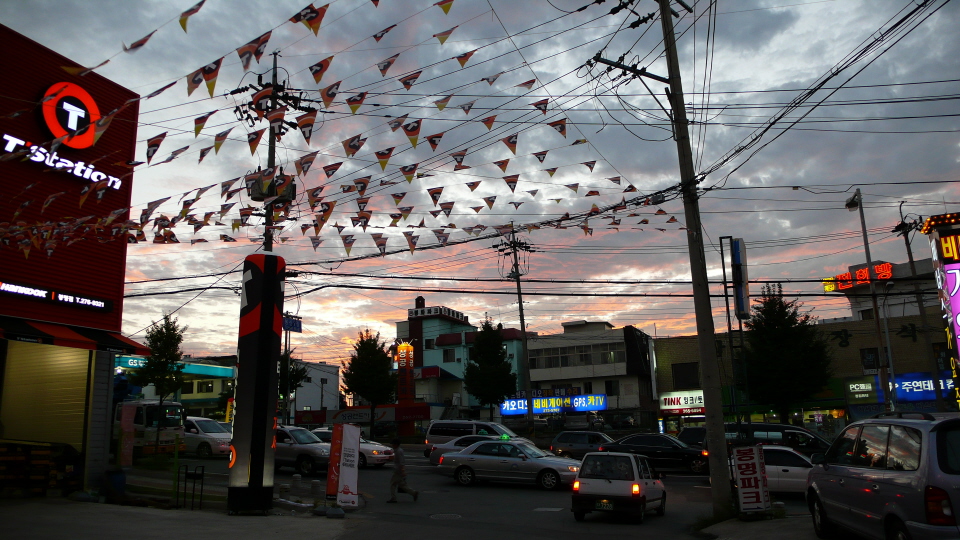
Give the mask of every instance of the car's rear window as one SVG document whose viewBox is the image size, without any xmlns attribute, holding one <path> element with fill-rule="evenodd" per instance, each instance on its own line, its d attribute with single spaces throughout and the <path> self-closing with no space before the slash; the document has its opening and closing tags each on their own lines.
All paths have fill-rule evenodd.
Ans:
<svg viewBox="0 0 960 540">
<path fill-rule="evenodd" d="M 960 424 L 954 424 L 943 429 L 939 430 L 937 435 L 938 441 L 938 459 L 939 465 L 942 471 L 947 474 L 960 475 Z"/>
<path fill-rule="evenodd" d="M 628 456 L 602 455 L 588 455 L 584 460 L 582 464 L 579 476 L 586 479 L 600 479 L 633 481 L 635 478 L 633 466 Z"/>
</svg>

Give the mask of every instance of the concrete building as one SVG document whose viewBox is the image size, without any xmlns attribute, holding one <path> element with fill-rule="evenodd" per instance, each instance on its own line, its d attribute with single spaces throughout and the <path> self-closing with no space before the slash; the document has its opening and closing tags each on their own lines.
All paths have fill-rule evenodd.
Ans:
<svg viewBox="0 0 960 540">
<path fill-rule="evenodd" d="M 340 367 L 325 363 L 297 362 L 307 368 L 308 372 L 307 378 L 301 387 L 296 390 L 293 397 L 294 401 L 294 409 L 298 411 L 317 411 L 327 409 L 339 409 L 339 393 Z"/>
<path fill-rule="evenodd" d="M 590 322 L 581 320 L 562 323 L 563 333 L 533 336 L 528 339 L 528 351 L 531 369 L 531 378 L 534 388 L 560 395 L 556 391 L 562 389 L 564 395 L 606 394 L 607 410 L 603 415 L 609 423 L 616 415 L 633 417 L 638 427 L 654 427 L 657 410 L 656 359 L 653 353 L 652 339 L 644 333 L 631 326 L 615 329 L 609 322 Z"/>
</svg>

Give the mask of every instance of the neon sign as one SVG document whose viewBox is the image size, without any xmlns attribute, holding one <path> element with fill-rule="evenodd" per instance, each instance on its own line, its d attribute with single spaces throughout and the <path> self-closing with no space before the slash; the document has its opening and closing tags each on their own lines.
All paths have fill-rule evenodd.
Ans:
<svg viewBox="0 0 960 540">
<path fill-rule="evenodd" d="M 75 176 L 93 182 L 106 181 L 109 188 L 120 189 L 121 185 L 120 179 L 97 170 L 92 166 L 82 161 L 72 161 L 62 157 L 55 151 L 49 151 L 41 146 L 4 133 L 1 138 L 5 141 L 3 148 L 5 152 L 16 152 L 21 148 L 27 148 L 29 153 L 27 159 L 34 162 L 41 163 L 61 171 L 71 173 Z"/>
<path fill-rule="evenodd" d="M 867 266 L 856 268 L 852 271 L 837 275 L 831 278 L 822 279 L 822 283 L 824 292 L 835 292 L 852 288 L 859 285 L 869 284 L 873 280 L 890 280 L 893 276 L 893 272 L 892 263 L 884 262 L 878 262 L 872 266 L 872 273 Z"/>
</svg>

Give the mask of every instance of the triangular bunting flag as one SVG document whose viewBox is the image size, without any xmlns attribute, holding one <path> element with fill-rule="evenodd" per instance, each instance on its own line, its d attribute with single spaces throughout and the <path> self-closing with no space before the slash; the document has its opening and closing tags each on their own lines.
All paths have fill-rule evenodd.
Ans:
<svg viewBox="0 0 960 540">
<path fill-rule="evenodd" d="M 330 165 L 324 166 L 323 170 L 327 178 L 332 177 L 340 167 L 342 164 L 342 162 L 338 162 Z"/>
<path fill-rule="evenodd" d="M 504 160 L 494 161 L 493 164 L 497 166 L 504 172 L 506 172 L 506 170 L 510 161 L 510 159 L 506 159 Z"/>
<path fill-rule="evenodd" d="M 543 163 L 548 152 L 548 151 L 544 150 L 546 151 L 537 152 L 532 154 L 533 155 L 537 158 L 540 163 Z"/>
<path fill-rule="evenodd" d="M 482 78 L 481 77 L 481 81 L 489 82 L 487 83 L 492 86 L 495 82 L 503 73 L 504 72 L 501 72 L 495 75 Z"/>
<path fill-rule="evenodd" d="M 388 126 L 389 126 L 392 132 L 394 132 L 402 126 L 406 121 L 408 114 L 401 115 L 403 116 L 390 119 L 388 122 Z"/>
<path fill-rule="evenodd" d="M 350 109 L 354 115 L 363 103 L 368 92 L 362 92 L 358 94 L 347 98 L 346 102 Z"/>
<path fill-rule="evenodd" d="M 377 42 L 378 42 L 391 30 L 397 26 L 398 25 L 394 24 L 378 32 L 372 36 L 376 41 Z"/>
<path fill-rule="evenodd" d="M 471 192 L 476 190 L 475 189 L 481 184 L 481 181 L 471 181 L 473 182 L 469 182 L 465 183 L 466 186 L 470 188 Z"/>
<path fill-rule="evenodd" d="M 390 67 L 394 64 L 398 57 L 399 57 L 400 53 L 398 53 L 378 63 L 377 67 L 383 76 L 385 76 Z"/>
<path fill-rule="evenodd" d="M 516 156 L 516 151 L 519 133 L 517 133 L 500 140 L 504 143 L 511 151 Z"/>
<path fill-rule="evenodd" d="M 195 138 L 197 137 L 207 121 L 211 116 L 218 111 L 214 110 L 199 117 L 195 118 L 194 122 Z"/>
<path fill-rule="evenodd" d="M 583 162 L 582 164 L 584 165 L 592 172 L 596 163 L 596 161 L 589 161 L 587 162 Z"/>
<path fill-rule="evenodd" d="M 264 133 L 265 129 L 261 129 L 247 134 L 247 141 L 252 155 L 254 154 L 259 143 Z"/>
<path fill-rule="evenodd" d="M 161 144 L 166 136 L 167 132 L 164 132 L 151 138 L 147 140 L 146 158 L 148 165 L 152 159 L 158 151 Z"/>
<path fill-rule="evenodd" d="M 442 212 L 444 213 L 446 217 L 449 217 L 453 208 L 455 201 L 444 202 L 440 203 L 440 207 Z"/>
<path fill-rule="evenodd" d="M 321 90 L 321 95 L 325 108 L 329 108 L 331 103 L 339 92 L 339 88 L 342 81 L 338 81 Z"/>
<path fill-rule="evenodd" d="M 400 170 L 403 175 L 408 182 L 408 183 L 412 182 L 413 177 L 415 174 L 419 163 L 409 165 L 401 166 Z"/>
<path fill-rule="evenodd" d="M 433 35 L 433 37 L 437 38 L 442 46 L 445 42 L 457 27 L 457 25 L 449 30 Z"/>
<path fill-rule="evenodd" d="M 469 112 L 477 100 L 473 100 L 471 101 L 457 106 L 462 109 L 465 114 L 469 114 Z"/>
<path fill-rule="evenodd" d="M 303 24 L 317 35 L 320 26 L 329 5 L 329 4 L 317 9 L 313 4 L 310 4 L 288 20 L 295 23 L 299 22 Z"/>
<path fill-rule="evenodd" d="M 421 120 L 413 120 L 410 122 L 402 125 L 402 129 L 407 136 L 412 146 L 416 148 L 421 127 Z"/>
<path fill-rule="evenodd" d="M 203 79 L 206 83 L 210 97 L 213 97 L 216 83 L 221 65 L 223 61 L 223 56 L 221 58 L 201 68 L 202 75 Z"/>
<path fill-rule="evenodd" d="M 356 154 L 356 152 L 360 150 L 364 143 L 368 139 L 361 137 L 360 133 L 352 138 L 342 141 L 342 144 L 346 153 L 347 157 L 351 157 Z"/>
<path fill-rule="evenodd" d="M 452 5 L 454 0 L 441 0 L 434 4 L 439 7 L 443 10 L 445 14 L 448 14 Z"/>
<path fill-rule="evenodd" d="M 215 135 L 215 139 L 214 144 L 215 153 L 218 153 L 220 148 L 227 138 L 233 127 L 231 127 L 226 130 Z"/>
<path fill-rule="evenodd" d="M 480 120 L 486 126 L 488 130 L 491 130 L 493 126 L 494 122 L 496 118 L 496 115 L 492 116 L 490 116 Z"/>
<path fill-rule="evenodd" d="M 434 103 L 437 107 L 439 111 L 442 111 L 447 105 L 453 96 L 454 95 L 449 95 L 439 100 L 434 101 Z"/>
<path fill-rule="evenodd" d="M 442 132 L 437 134 L 431 135 L 426 138 L 431 147 L 434 152 L 437 148 L 445 132 Z"/>
<path fill-rule="evenodd" d="M 315 122 L 318 111 L 314 110 L 307 113 L 296 118 L 296 122 L 308 146 L 310 145 L 310 140 L 312 135 Z"/>
<path fill-rule="evenodd" d="M 553 122 L 549 122 L 547 125 L 551 127 L 555 130 L 560 134 L 566 138 L 567 133 L 566 128 L 566 118 L 564 118 Z"/>
<path fill-rule="evenodd" d="M 435 206 L 439 203 L 440 198 L 444 188 L 442 187 L 434 187 L 436 188 L 431 188 L 427 190 L 428 193 Z"/>
<path fill-rule="evenodd" d="M 512 175 L 504 177 L 503 178 L 509 188 L 510 188 L 511 192 L 514 192 L 519 179 L 519 174 L 514 174 L 516 175 Z"/>
<path fill-rule="evenodd" d="M 488 208 L 492 209 L 493 206 L 497 198 L 497 196 L 491 196 L 487 197 L 482 198 L 486 203 L 488 207 Z"/>
<path fill-rule="evenodd" d="M 189 17 L 199 12 L 206 0 L 201 0 L 192 7 L 182 12 L 179 18 L 179 22 L 184 32 L 187 32 L 187 25 Z"/>
<path fill-rule="evenodd" d="M 135 52 L 144 46 L 156 31 L 156 29 L 142 38 L 132 43 L 130 47 L 128 47 L 122 43 L 123 48 L 124 52 L 131 53 Z"/>
<path fill-rule="evenodd" d="M 242 64 L 244 72 L 249 70 L 252 58 L 259 62 L 265 50 L 272 33 L 272 31 L 269 31 L 237 49 L 237 52 Z"/>
<path fill-rule="evenodd" d="M 393 152 L 394 146 L 386 149 L 374 152 L 383 170 L 385 171 L 385 168 Z"/>
<path fill-rule="evenodd" d="M 557 167 L 552 168 L 544 169 L 544 171 L 548 173 L 551 177 L 553 176 L 557 169 Z"/>
<path fill-rule="evenodd" d="M 535 82 L 536 82 L 536 79 L 532 79 L 525 82 L 516 85 L 515 87 L 521 87 L 530 90 Z"/>
<path fill-rule="evenodd" d="M 460 64 L 463 68 L 472 56 L 479 49 L 474 49 L 476 50 L 469 51 L 461 54 L 453 58 L 455 58 Z"/>
<path fill-rule="evenodd" d="M 410 90 L 417 80 L 422 73 L 422 71 L 417 71 L 398 80 L 403 85 L 406 90 Z"/>
<path fill-rule="evenodd" d="M 313 76 L 315 83 L 319 84 L 323 76 L 329 69 L 334 56 L 330 56 L 308 67 L 309 70 Z"/>
<path fill-rule="evenodd" d="M 548 103 L 548 99 L 545 98 L 536 102 L 529 104 L 539 110 L 544 114 L 546 114 L 547 110 Z"/>
</svg>

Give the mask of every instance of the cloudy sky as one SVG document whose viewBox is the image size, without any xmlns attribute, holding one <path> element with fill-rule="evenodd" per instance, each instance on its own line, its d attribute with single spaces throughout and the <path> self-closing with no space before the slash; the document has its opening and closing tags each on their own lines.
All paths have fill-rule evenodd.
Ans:
<svg viewBox="0 0 960 540">
<path fill-rule="evenodd" d="M 310 144 L 293 128 L 277 143 L 278 164 L 293 174 L 296 160 L 317 151 L 313 167 L 297 181 L 299 194 L 274 250 L 304 274 L 288 283 L 286 309 L 303 317 L 304 334 L 294 335 L 293 344 L 306 360 L 335 361 L 349 354 L 351 340 L 366 327 L 390 340 L 417 296 L 462 311 L 477 323 L 485 316 L 518 328 L 519 308 L 512 283 L 492 281 L 508 272 L 497 250 L 497 227 L 514 223 L 534 251 L 525 257 L 525 313 L 530 331 L 558 333 L 562 321 L 586 319 L 634 326 L 657 336 L 694 333 L 684 211 L 675 189 L 679 181 L 676 143 L 672 139 L 663 82 L 634 79 L 587 62 L 597 54 L 667 76 L 656 1 L 641 0 L 612 15 L 613 1 L 595 5 L 584 0 L 454 0 L 447 14 L 431 0 L 338 0 L 330 3 L 318 32 L 288 20 L 303 8 L 303 0 L 208 0 L 183 31 L 177 21 L 194 0 L 1 0 L 2 23 L 87 67 L 112 60 L 96 71 L 143 96 L 176 81 L 163 95 L 141 102 L 137 157 L 145 161 L 148 138 L 168 133 L 151 165 L 135 172 L 132 218 L 151 201 L 171 197 L 154 215 L 174 216 L 198 188 L 215 185 L 190 208 L 198 216 L 221 209 L 220 184 L 267 166 L 266 137 L 252 155 L 246 135 L 267 126 L 238 119 L 253 91 L 226 94 L 268 72 L 272 51 L 279 51 L 280 78 L 301 103 L 319 110 Z M 858 215 L 842 205 L 858 186 L 863 193 L 873 259 L 904 263 L 904 242 L 889 232 L 903 213 L 917 217 L 957 210 L 957 100 L 960 95 L 960 6 L 937 0 L 913 12 L 917 2 L 902 0 L 699 0 L 692 15 L 674 3 L 683 83 L 702 195 L 700 202 L 710 280 L 720 282 L 720 236 L 743 237 L 748 247 L 751 280 L 803 281 L 835 275 L 864 260 Z M 239 209 L 253 204 L 243 191 L 221 222 L 195 231 L 184 222 L 174 229 L 180 244 L 129 246 L 127 294 L 174 292 L 125 300 L 124 332 L 142 340 L 146 325 L 172 311 L 190 328 L 184 350 L 195 355 L 235 353 L 239 306 L 239 264 L 260 248 L 261 222 L 232 231 Z M 846 300 L 833 296 L 803 296 L 805 305 L 823 318 L 850 315 Z M 323 201 L 337 203 L 318 236 L 311 225 L 316 218 L 303 191 L 323 186 Z M 223 57 L 213 98 L 203 84 L 188 97 L 187 76 Z M 264 56 L 245 73 L 236 49 L 272 30 Z M 359 208 L 353 180 L 369 176 L 369 227 L 353 226 Z M 402 115 L 421 121 L 417 147 L 387 123 Z M 816 282 L 784 283 L 787 294 L 822 292 Z M 367 140 L 354 157 L 347 157 L 342 141 L 358 135 Z M 199 154 L 231 126 L 233 130 L 218 153 Z M 326 106 L 318 91 L 339 81 L 339 94 Z M 148 43 L 132 55 L 121 49 L 155 30 Z M 316 83 L 309 67 L 333 56 L 327 69 Z M 713 301 L 717 328 L 725 327 L 722 297 Z M 406 182 L 398 167 L 414 164 L 421 176 Z M 193 119 L 216 110 L 196 138 Z M 367 95 L 354 114 L 344 101 L 363 92 Z M 442 187 L 437 203 L 454 203 L 447 216 L 427 191 Z M 371 234 L 384 235 L 387 255 L 381 257 Z M 173 150 L 190 145 L 175 161 L 157 166 Z M 374 153 L 394 148 L 384 170 Z M 921 237 L 912 242 L 919 258 L 929 256 Z M 399 207 L 412 207 L 407 217 L 390 226 Z M 566 119 L 566 137 L 547 124 Z M 450 154 L 466 150 L 460 170 Z M 329 179 L 321 167 L 343 163 Z M 421 72 L 408 90 L 399 80 Z M 377 65 L 399 54 L 383 75 Z M 443 133 L 435 151 L 425 139 Z M 515 152 L 503 140 L 518 133 Z M 642 204 L 657 193 L 665 199 L 658 204 Z M 462 66 L 454 57 L 474 51 Z M 405 235 L 417 238 L 413 254 Z M 287 121 L 304 113 L 288 110 Z M 595 204 L 600 213 L 584 220 Z"/>
</svg>

